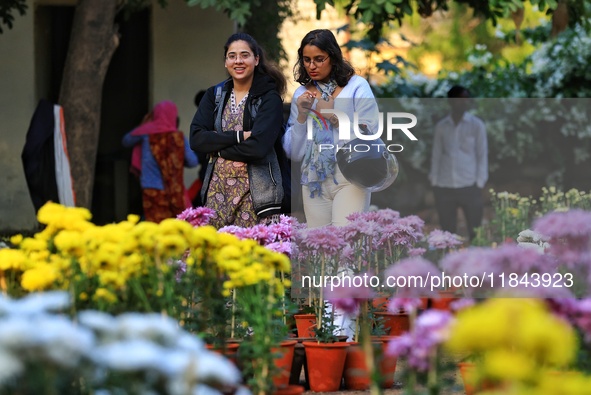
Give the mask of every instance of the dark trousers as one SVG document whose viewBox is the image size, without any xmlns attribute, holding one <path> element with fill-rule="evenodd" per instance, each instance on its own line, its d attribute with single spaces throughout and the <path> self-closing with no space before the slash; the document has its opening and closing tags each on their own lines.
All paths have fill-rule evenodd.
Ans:
<svg viewBox="0 0 591 395">
<path fill-rule="evenodd" d="M 435 206 L 439 217 L 439 222 L 442 229 L 453 233 L 457 233 L 457 209 L 461 208 L 467 223 L 470 241 L 475 237 L 475 229 L 481 225 L 483 213 L 483 207 L 482 190 L 475 185 L 474 186 L 459 188 L 450 188 L 434 187 Z"/>
</svg>

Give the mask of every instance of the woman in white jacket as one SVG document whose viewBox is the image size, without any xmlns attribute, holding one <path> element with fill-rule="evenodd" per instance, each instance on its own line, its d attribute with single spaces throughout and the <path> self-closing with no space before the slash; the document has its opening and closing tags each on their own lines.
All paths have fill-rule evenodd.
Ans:
<svg viewBox="0 0 591 395">
<path fill-rule="evenodd" d="M 364 125 L 371 131 L 377 131 L 379 112 L 373 93 L 367 81 L 356 74 L 352 66 L 344 59 L 340 48 L 332 32 L 326 29 L 312 30 L 304 37 L 298 50 L 298 61 L 294 68 L 294 77 L 301 85 L 293 95 L 289 120 L 283 143 L 287 155 L 294 161 L 301 162 L 303 202 L 307 225 L 311 228 L 329 225 L 344 226 L 347 222 L 346 217 L 355 212 L 368 211 L 370 200 L 370 192 L 347 181 L 340 171 L 336 163 L 336 150 L 348 141 L 339 139 L 339 118 L 329 110 L 336 110 L 347 114 L 351 125 L 350 136 L 354 139 L 353 126 L 354 116 L 357 116 L 357 122 Z M 312 136 L 308 139 L 308 128 L 312 129 Z"/>
</svg>

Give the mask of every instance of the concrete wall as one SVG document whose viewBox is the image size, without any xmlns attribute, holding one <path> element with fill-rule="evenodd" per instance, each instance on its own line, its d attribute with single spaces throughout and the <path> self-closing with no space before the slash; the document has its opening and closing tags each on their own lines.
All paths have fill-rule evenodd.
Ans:
<svg viewBox="0 0 591 395">
<path fill-rule="evenodd" d="M 223 47 L 226 40 L 234 31 L 234 24 L 223 15 L 210 9 L 203 10 L 199 7 L 188 7 L 184 0 L 172 0 L 164 10 L 154 5 L 152 27 L 153 25 L 152 95 L 153 103 L 168 99 L 173 101 L 178 105 L 181 122 L 181 130 L 188 132 L 190 123 L 195 113 L 194 96 L 199 90 L 208 88 L 227 77 L 224 66 Z"/>
<path fill-rule="evenodd" d="M 210 10 L 203 10 L 199 7 L 188 7 L 183 0 L 170 0 L 168 8 L 162 9 L 154 2 L 152 18 L 152 57 L 150 90 L 153 103 L 166 99 L 175 101 L 179 107 L 182 130 L 188 132 L 190 123 L 195 111 L 193 101 L 196 91 L 209 87 L 225 77 L 222 54 L 224 41 L 234 30 L 234 24 L 223 14 Z M 34 25 L 35 5 L 71 5 L 73 1 L 55 0 L 29 0 L 27 14 L 23 16 L 16 15 L 13 30 L 6 29 L 0 37 L 0 233 L 35 229 L 37 224 L 34 210 L 29 194 L 20 157 L 30 120 L 38 100 L 37 93 L 42 80 L 36 82 Z M 44 65 L 37 65 L 41 73 Z M 192 172 L 187 178 L 196 178 Z"/>
<path fill-rule="evenodd" d="M 16 15 L 13 29 L 4 28 L 4 33 L 0 35 L 0 231 L 30 229 L 36 225 L 34 208 L 30 199 L 20 156 L 23 148 L 30 118 L 36 106 L 34 68 L 34 31 L 33 27 L 34 15 L 32 8 L 32 2 L 28 1 L 29 10 L 25 16 Z"/>
</svg>

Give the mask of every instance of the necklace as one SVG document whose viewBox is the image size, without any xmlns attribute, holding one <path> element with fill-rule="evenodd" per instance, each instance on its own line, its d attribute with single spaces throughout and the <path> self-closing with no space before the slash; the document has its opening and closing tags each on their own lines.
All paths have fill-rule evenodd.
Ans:
<svg viewBox="0 0 591 395">
<path fill-rule="evenodd" d="M 239 110 L 240 108 L 244 106 L 244 102 L 245 103 L 248 96 L 248 91 L 245 95 L 240 102 L 241 103 L 236 104 L 236 97 L 234 89 L 232 89 L 231 94 L 230 106 L 230 110 L 232 114 L 236 114 Z"/>
<path fill-rule="evenodd" d="M 321 94 L 321 98 L 326 101 L 329 101 L 329 98 L 334 92 L 336 90 L 337 84 L 335 80 L 331 78 L 328 83 L 319 82 L 317 81 L 313 81 L 314 84 L 318 90 Z"/>
</svg>

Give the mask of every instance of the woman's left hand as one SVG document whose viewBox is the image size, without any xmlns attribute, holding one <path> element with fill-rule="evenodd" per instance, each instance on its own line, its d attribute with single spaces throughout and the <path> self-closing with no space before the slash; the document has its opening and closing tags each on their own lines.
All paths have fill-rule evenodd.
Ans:
<svg viewBox="0 0 591 395">
<path fill-rule="evenodd" d="M 316 103 L 316 108 L 324 117 L 326 119 L 334 126 L 332 127 L 338 127 L 338 119 L 336 115 L 332 112 L 328 112 L 322 113 L 321 111 L 322 109 L 329 110 L 334 110 L 334 97 L 330 95 L 328 96 L 329 100 L 328 101 L 322 100 L 318 100 L 317 105 Z"/>
<path fill-rule="evenodd" d="M 329 94 L 328 99 L 330 100 L 326 101 L 322 99 L 318 100 L 316 104 L 316 110 L 321 111 L 319 110 L 326 109 L 334 109 L 334 97 L 330 95 Z"/>
</svg>

